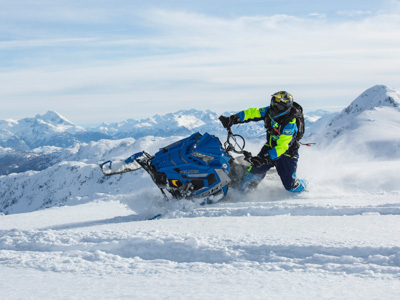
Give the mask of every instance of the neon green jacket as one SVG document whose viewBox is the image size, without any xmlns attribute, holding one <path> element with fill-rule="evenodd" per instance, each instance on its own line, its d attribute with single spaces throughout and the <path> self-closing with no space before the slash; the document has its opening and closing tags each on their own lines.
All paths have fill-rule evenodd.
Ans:
<svg viewBox="0 0 400 300">
<path fill-rule="evenodd" d="M 263 120 L 264 122 L 270 118 L 271 126 L 265 126 L 274 129 L 272 130 L 267 130 L 267 142 L 265 145 L 270 149 L 268 152 L 272 160 L 278 159 L 281 156 L 286 153 L 293 142 L 298 131 L 296 123 L 296 118 L 294 118 L 282 129 L 280 133 L 276 132 L 275 129 L 278 130 L 280 124 L 273 119 L 272 117 L 268 118 L 269 106 L 261 108 L 250 108 L 246 110 L 240 112 L 235 115 L 239 115 L 240 123 L 244 123 L 254 121 L 259 121 Z"/>
</svg>

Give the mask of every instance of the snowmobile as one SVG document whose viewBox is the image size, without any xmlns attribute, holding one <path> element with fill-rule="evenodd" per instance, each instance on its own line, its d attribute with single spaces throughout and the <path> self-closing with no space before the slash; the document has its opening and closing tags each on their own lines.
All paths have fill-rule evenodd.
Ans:
<svg viewBox="0 0 400 300">
<path fill-rule="evenodd" d="M 151 155 L 145 151 L 136 153 L 124 160 L 109 160 L 100 164 L 103 174 L 107 176 L 134 171 L 143 168 L 148 174 L 168 201 L 167 191 L 173 198 L 194 200 L 199 199 L 208 204 L 218 202 L 226 196 L 229 188 L 238 187 L 247 169 L 250 165 L 249 161 L 251 156 L 250 152 L 244 150 L 245 140 L 241 135 L 233 134 L 229 128 L 226 142 L 222 145 L 218 137 L 207 133 L 201 134 L 197 132 L 188 137 L 162 148 L 156 154 Z M 241 155 L 234 157 L 233 153 Z"/>
</svg>

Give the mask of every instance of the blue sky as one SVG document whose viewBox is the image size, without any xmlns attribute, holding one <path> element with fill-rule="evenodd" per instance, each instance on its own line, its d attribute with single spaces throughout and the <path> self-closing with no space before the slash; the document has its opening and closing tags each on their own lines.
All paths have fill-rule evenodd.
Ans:
<svg viewBox="0 0 400 300">
<path fill-rule="evenodd" d="M 376 84 L 384 84 L 400 90 L 400 0 L 374 1 L 234 1 L 182 1 L 68 0 L 0 0 L 0 98 L 1 104 L 0 119 L 18 119 L 55 110 L 77 124 L 91 124 L 149 117 L 155 114 L 163 114 L 183 109 L 209 109 L 217 112 L 232 111 L 267 105 L 271 94 L 279 90 L 289 90 L 308 112 L 317 109 L 340 110 L 366 89 Z"/>
</svg>

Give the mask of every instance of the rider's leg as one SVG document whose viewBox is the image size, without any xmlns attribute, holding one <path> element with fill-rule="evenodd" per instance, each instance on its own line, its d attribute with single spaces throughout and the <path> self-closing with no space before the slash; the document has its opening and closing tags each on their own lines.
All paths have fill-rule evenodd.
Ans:
<svg viewBox="0 0 400 300">
<path fill-rule="evenodd" d="M 281 158 L 275 161 L 275 166 L 283 184 L 286 190 L 293 192 L 301 192 L 306 189 L 307 185 L 305 181 L 297 178 L 296 174 L 298 158 L 298 151 L 294 151 L 296 152 L 292 155 L 284 154 Z"/>
<path fill-rule="evenodd" d="M 249 167 L 245 174 L 239 187 L 239 191 L 246 192 L 254 190 L 265 176 L 267 172 L 273 165 L 265 165 L 258 168 L 256 168 L 252 166 Z"/>
</svg>

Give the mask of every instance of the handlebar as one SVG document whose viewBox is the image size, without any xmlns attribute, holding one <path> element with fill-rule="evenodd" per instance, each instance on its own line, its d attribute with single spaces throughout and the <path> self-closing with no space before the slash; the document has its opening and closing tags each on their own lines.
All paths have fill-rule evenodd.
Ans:
<svg viewBox="0 0 400 300">
<path fill-rule="evenodd" d="M 224 147 L 227 152 L 233 152 L 238 154 L 242 154 L 244 155 L 246 160 L 247 160 L 252 156 L 250 152 L 244 150 L 245 144 L 245 139 L 241 135 L 233 133 L 230 127 L 227 128 L 228 133 L 226 142 L 224 143 Z"/>
</svg>

